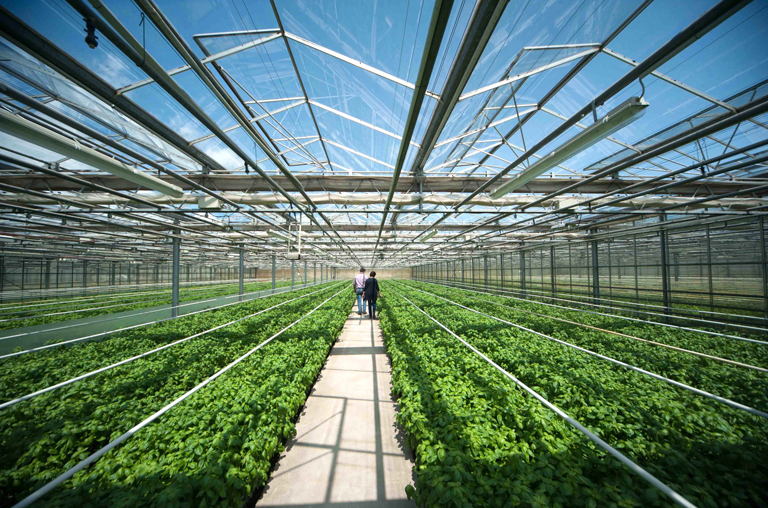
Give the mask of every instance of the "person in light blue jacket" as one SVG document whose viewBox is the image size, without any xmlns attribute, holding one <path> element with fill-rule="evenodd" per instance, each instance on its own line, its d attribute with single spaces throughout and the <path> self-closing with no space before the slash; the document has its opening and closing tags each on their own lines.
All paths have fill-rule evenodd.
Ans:
<svg viewBox="0 0 768 508">
<path fill-rule="evenodd" d="M 364 315 L 366 311 L 366 304 L 365 300 L 363 296 L 365 285 L 367 279 L 365 275 L 365 269 L 361 267 L 359 273 L 354 277 L 353 282 L 353 289 L 357 297 L 357 309 L 358 307 L 357 315 Z"/>
</svg>

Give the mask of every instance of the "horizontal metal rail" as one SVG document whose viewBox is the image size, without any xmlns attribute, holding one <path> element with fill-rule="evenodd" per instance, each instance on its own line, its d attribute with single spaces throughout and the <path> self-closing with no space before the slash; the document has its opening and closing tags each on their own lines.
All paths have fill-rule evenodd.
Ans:
<svg viewBox="0 0 768 508">
<path fill-rule="evenodd" d="M 695 351 L 622 333 L 597 327 L 583 323 L 568 320 L 544 314 L 537 313 L 532 311 L 468 295 L 462 295 L 468 298 L 509 309 L 513 311 L 526 313 L 555 321 L 561 322 L 578 326 L 621 337 L 639 341 L 702 357 L 746 368 L 768 373 L 768 369 L 761 367 L 748 364 Z M 449 288 L 458 291 L 471 291 L 465 289 Z"/>
<path fill-rule="evenodd" d="M 692 503 L 637 464 L 603 440 L 565 412 L 547 400 L 537 392 L 528 386 L 494 362 L 484 354 L 463 339 L 398 292 L 393 291 L 436 324 L 489 364 L 546 407 L 551 410 L 597 445 L 652 485 L 669 497 L 678 504 L 686 508 L 697 508 Z"/>
<path fill-rule="evenodd" d="M 29 506 L 88 466 L 96 461 L 111 450 L 117 447 L 142 429 L 147 426 L 195 393 L 246 359 L 264 346 L 314 313 L 329 301 L 342 293 L 346 289 L 341 290 L 321 303 L 309 312 L 290 324 L 214 374 L 165 406 L 109 443 L 81 461 L 22 500 L 14 505 L 13 508 L 21 508 Z"/>
<path fill-rule="evenodd" d="M 17 305 L 17 302 L 4 304 L 0 304 L 0 311 L 8 308 L 21 309 L 36 307 L 59 305 L 80 302 L 85 303 L 91 301 L 114 299 L 122 298 L 126 296 L 144 296 L 148 295 L 169 293 L 172 289 L 170 288 L 151 289 L 140 291 L 112 292 L 89 296 L 75 297 L 70 298 L 64 297 L 58 297 L 42 303 L 31 303 L 24 305 Z M 188 287 L 182 289 L 186 292 L 202 291 L 214 288 L 222 288 L 239 285 L 237 280 L 231 283 L 217 283 L 206 286 L 202 285 L 198 287 Z M 246 284 L 258 283 L 258 281 L 251 279 L 245 279 Z"/>
<path fill-rule="evenodd" d="M 545 334 L 523 326 L 460 304 L 449 299 L 419 289 L 412 286 L 405 286 L 438 299 L 439 299 L 466 310 L 500 322 L 543 338 L 580 351 L 625 368 L 645 375 L 691 392 L 730 406 L 750 413 L 768 419 L 768 413 L 753 408 L 728 399 L 663 376 L 593 351 Z"/>
<path fill-rule="evenodd" d="M 713 316 L 721 316 L 747 320 L 768 321 L 765 317 L 705 310 L 701 309 L 689 309 L 678 307 L 670 307 L 669 310 L 678 313 L 696 313 Z M 564 282 L 556 283 L 556 292 L 574 298 L 582 298 L 594 301 L 595 297 L 586 292 L 576 292 L 565 289 L 561 287 L 591 288 L 588 284 Z M 600 301 L 631 309 L 631 306 L 643 307 L 662 310 L 668 310 L 664 306 L 618 299 L 614 298 L 607 298 L 601 295 L 596 299 Z M 623 286 L 612 285 L 605 288 L 617 291 L 655 293 L 659 295 L 663 292 L 662 288 Z M 763 300 L 763 296 L 733 293 L 713 292 L 712 296 L 722 296 L 736 298 Z M 709 298 L 710 292 L 683 291 L 677 289 L 670 292 L 674 294 L 684 294 L 697 296 L 703 298 Z M 537 290 L 527 287 L 526 292 L 531 293 L 538 293 L 545 297 L 551 296 L 551 292 L 544 289 Z M 543 287 L 551 287 L 550 282 L 543 282 L 527 280 L 525 284 Z M 637 278 L 644 280 L 660 280 L 656 277 L 643 276 Z M 691 302 L 673 301 L 671 303 L 696 305 Z M 739 310 L 749 310 L 742 307 L 730 307 Z M 715 307 L 727 307 L 727 305 L 716 304 Z M 683 319 L 688 319 L 688 316 L 678 316 Z M 645 267 L 654 265 L 639 265 Z M 753 309 L 758 312 L 763 309 Z M 634 268 L 630 264 L 627 268 Z M 713 267 L 718 263 L 712 263 Z M 768 333 L 768 327 L 764 330 Z"/>
<path fill-rule="evenodd" d="M 169 348 L 187 341 L 207 334 L 259 315 L 282 306 L 324 291 L 332 290 L 341 283 L 338 283 L 333 285 L 283 302 L 249 315 L 181 339 L 129 358 L 75 377 L 48 387 L 0 404 L 0 409 L 4 409 L 20 402 L 28 400 L 37 396 L 74 383 L 120 366 L 148 356 L 152 354 Z"/>
<path fill-rule="evenodd" d="M 7 354 L 5 355 L 0 355 L 0 360 L 8 358 L 49 349 L 61 346 L 105 336 L 120 332 L 186 317 L 227 307 L 288 292 L 296 291 L 321 284 L 327 284 L 329 281 L 324 281 L 313 284 L 309 284 L 301 288 L 289 289 L 286 285 L 286 290 L 246 300 L 234 302 L 179 315 L 175 317 L 171 317 L 98 333 L 78 338 L 46 345 L 30 349 Z M 78 324 L 57 328 L 4 337 L 2 339 L 47 332 L 78 326 L 82 326 L 85 324 Z M 170 310 L 170 308 L 156 310 L 135 314 L 130 317 Z M 207 301 L 199 301 L 179 306 L 180 307 L 202 303 Z M 100 321 L 104 322 L 116 319 L 123 319 L 123 317 L 116 317 Z M 237 294 L 226 298 L 232 298 L 242 296 L 246 296 L 248 294 L 241 295 Z M 270 290 L 266 289 L 249 294 L 253 294 Z"/>
<path fill-rule="evenodd" d="M 507 298 L 531 303 L 539 305 L 544 305 L 573 311 L 589 313 L 613 318 L 627 320 L 647 324 L 700 333 L 708 335 L 768 345 L 768 342 L 755 339 L 727 334 L 706 330 L 674 325 L 655 321 L 651 321 L 634 318 L 617 314 L 611 314 L 569 307 L 542 302 L 525 298 L 503 295 L 495 295 L 503 298 Z M 579 305 L 587 305 L 595 307 L 607 307 L 602 305 L 591 304 L 554 297 L 536 296 L 538 298 L 545 298 L 575 303 Z M 500 290 L 492 290 L 501 293 L 507 293 L 518 294 L 518 291 Z M 474 286 L 463 284 L 453 284 L 457 287 L 465 286 L 474 288 Z M 434 283 L 443 286 L 452 287 L 452 284 L 440 283 Z M 725 323 L 709 322 L 714 324 L 731 325 Z M 487 291 L 480 293 L 490 294 L 494 294 Z M 633 311 L 640 313 L 648 313 L 641 311 Z"/>
</svg>

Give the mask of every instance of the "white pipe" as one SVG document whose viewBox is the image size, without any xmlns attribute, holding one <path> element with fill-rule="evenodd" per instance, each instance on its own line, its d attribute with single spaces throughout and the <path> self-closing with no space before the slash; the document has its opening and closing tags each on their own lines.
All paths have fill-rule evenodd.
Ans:
<svg viewBox="0 0 768 508">
<path fill-rule="evenodd" d="M 51 131 L 34 123 L 0 109 L 0 130 L 6 133 L 70 158 L 74 159 L 86 164 L 142 186 L 172 197 L 181 198 L 184 194 L 181 188 L 104 155 L 90 148 L 81 145 L 76 141 Z"/>
</svg>

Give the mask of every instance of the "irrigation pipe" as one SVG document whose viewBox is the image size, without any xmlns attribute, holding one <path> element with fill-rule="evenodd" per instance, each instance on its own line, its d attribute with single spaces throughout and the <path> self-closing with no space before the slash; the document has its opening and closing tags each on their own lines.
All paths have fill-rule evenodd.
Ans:
<svg viewBox="0 0 768 508">
<path fill-rule="evenodd" d="M 679 505 L 688 508 L 696 508 L 696 506 L 627 457 L 604 441 L 566 413 L 498 365 L 482 353 L 420 308 L 403 295 L 395 290 L 395 292 L 428 318 L 458 340 L 464 345 L 536 399 L 546 407 L 553 411 L 568 423 L 582 433 L 593 442 L 652 485 L 669 497 Z"/>
<path fill-rule="evenodd" d="M 166 296 L 152 300 L 143 300 L 141 296 L 149 296 L 149 294 L 145 295 L 137 294 L 129 302 L 112 305 L 104 305 L 93 307 L 46 314 L 38 314 L 13 318 L 4 319 L 0 319 L 0 323 L 23 320 L 41 318 L 53 316 L 70 314 L 105 309 L 134 305 L 141 302 L 148 303 L 155 303 L 169 300 L 171 296 L 170 294 Z M 23 310 L 0 314 L 0 317 L 5 315 L 31 312 Z M 196 289 L 194 288 L 190 291 L 201 291 L 205 290 L 216 289 L 216 285 L 210 288 L 202 288 Z M 239 294 L 233 295 L 221 295 L 215 298 L 230 296 L 239 296 Z M 161 293 L 150 293 L 156 295 Z M 113 302 L 102 302 L 109 304 Z M 187 294 L 186 296 L 191 296 Z"/>
<path fill-rule="evenodd" d="M 11 507 L 14 508 L 22 508 L 30 505 L 40 499 L 46 494 L 72 477 L 78 472 L 90 465 L 111 450 L 115 448 L 180 403 L 250 356 L 277 337 L 311 315 L 329 301 L 346 290 L 342 288 L 339 292 L 325 300 L 312 310 L 287 326 L 211 376 L 150 416 L 123 434 L 77 464 L 59 476 Z M 694 508 L 693 505 L 685 505 Z"/>
<path fill-rule="evenodd" d="M 3 312 L 0 316 L 13 313 L 32 312 L 24 309 L 35 307 L 51 306 L 64 304 L 70 306 L 102 301 L 109 303 L 107 300 L 120 299 L 126 296 L 140 298 L 146 296 L 153 295 L 170 294 L 171 289 L 161 289 L 156 291 L 152 290 L 118 293 L 108 293 L 100 295 L 70 298 L 56 299 L 42 303 L 37 303 L 18 306 L 14 303 L 6 304 L 0 304 L 0 311 L 10 308 L 19 309 L 12 312 Z M 209 290 L 211 289 L 224 288 L 231 286 L 237 287 L 237 284 L 218 284 L 216 285 L 184 288 L 184 293 Z"/>
<path fill-rule="evenodd" d="M 261 314 L 287 304 L 327 290 L 333 289 L 337 284 L 328 288 L 324 288 L 280 303 L 268 308 L 238 319 L 229 322 L 165 345 L 135 356 L 81 375 L 48 387 L 0 404 L 0 409 L 4 409 L 23 401 L 28 400 L 40 395 L 68 385 L 95 375 L 112 369 L 169 348 L 173 346 L 207 334 Z"/>
<path fill-rule="evenodd" d="M 546 339 L 591 355 L 596 357 L 667 383 L 730 406 L 750 413 L 768 419 L 768 413 L 753 408 L 728 399 L 674 380 L 593 351 L 547 335 L 542 333 L 497 317 L 465 306 L 458 303 L 431 293 L 421 290 L 417 288 L 411 287 L 413 289 L 449 303 L 469 311 L 503 323 Z"/>
<path fill-rule="evenodd" d="M 530 298 L 538 298 L 562 301 L 584 306 L 610 309 L 615 312 L 626 312 L 638 314 L 643 314 L 675 319 L 692 321 L 726 327 L 741 328 L 762 333 L 768 333 L 768 328 L 758 327 L 733 323 L 728 323 L 686 316 L 670 314 L 663 314 L 642 310 L 620 307 L 616 308 L 609 305 L 605 305 L 592 303 L 545 295 L 530 294 Z M 505 293 L 520 294 L 531 293 L 531 290 L 522 291 L 518 290 L 491 289 L 487 286 L 483 286 L 485 289 Z M 464 284 L 455 284 L 456 287 L 477 287 L 480 285 Z M 450 284 L 440 284 L 444 286 Z"/>
<path fill-rule="evenodd" d="M 648 321 L 616 314 L 610 314 L 553 304 L 511 296 L 496 294 L 486 291 L 474 291 L 478 293 L 484 294 L 536 304 L 558 308 L 570 311 L 587 313 L 596 315 L 646 324 L 671 328 L 714 336 L 755 343 L 768 345 L 768 342 L 764 341 L 710 331 L 674 325 L 652 321 Z M 446 287 L 453 287 L 448 285 L 429 283 L 431 284 Z M 591 305 L 578 302 L 574 302 L 584 305 Z M 463 290 L 470 291 L 469 289 L 459 288 Z M 502 292 L 511 292 L 509 291 L 499 291 Z M 562 299 L 555 298 L 557 301 Z"/>
<path fill-rule="evenodd" d="M 522 312 L 552 320 L 570 324 L 625 338 L 636 340 L 682 352 L 726 363 L 763 372 L 768 373 L 768 369 L 699 352 L 666 344 L 597 327 L 585 324 L 527 310 L 467 295 L 462 295 L 468 298 L 509 309 L 512 311 Z M 463 289 L 454 289 L 458 291 L 474 291 Z"/>
<path fill-rule="evenodd" d="M 137 328 L 147 326 L 211 311 L 243 303 L 273 296 L 277 294 L 281 294 L 308 288 L 320 284 L 324 284 L 328 282 L 323 282 L 292 290 L 283 291 L 241 301 L 234 302 L 213 307 L 203 309 L 174 317 L 166 318 L 103 332 L 83 337 L 46 345 L 30 349 L 7 354 L 0 356 L 0 360 L 69 344 L 112 334 Z M 36 333 L 40 333 L 83 325 L 84 324 L 78 324 L 35 332 L 31 332 L 19 335 L 26 335 Z M 130 317 L 170 310 L 166 308 L 132 315 Z M 179 307 L 203 303 L 207 301 L 196 301 Z M 100 321 L 100 323 L 116 319 L 122 319 L 125 317 L 116 317 Z M 12 336 L 0 338 L 1 339 L 11 338 L 15 336 Z M 230 297 L 241 296 L 246 296 L 245 295 L 233 295 Z M 257 293 L 266 290 L 261 290 L 253 293 Z"/>
<path fill-rule="evenodd" d="M 720 312 L 697 309 L 690 309 L 679 307 L 669 308 L 659 305 L 647 304 L 625 300 L 618 300 L 598 295 L 597 300 L 604 302 L 616 304 L 615 307 L 624 308 L 629 312 L 641 312 L 630 307 L 632 306 L 663 310 L 670 310 L 676 313 L 696 313 L 717 316 L 728 316 L 767 322 L 766 318 L 761 316 L 756 316 L 741 314 L 731 314 Z M 593 296 L 566 290 L 559 290 L 557 294 L 563 294 L 573 298 L 577 298 L 585 300 L 595 300 Z M 534 296 L 542 298 L 551 298 L 551 292 L 527 288 L 526 292 L 530 293 Z M 683 315 L 669 315 L 679 319 L 698 319 Z M 502 286 L 488 285 L 483 284 L 482 287 L 489 288 L 498 287 L 503 290 Z M 443 279 L 433 278 L 423 280 L 441 281 Z M 732 326 L 731 322 L 726 325 Z M 577 300 L 576 303 L 583 303 Z M 480 286 L 480 284 L 475 284 L 475 286 Z M 764 330 L 768 331 L 768 327 Z"/>
<path fill-rule="evenodd" d="M 30 295 L 37 296 L 38 300 L 30 300 L 38 302 L 63 298 L 71 299 L 78 298 L 88 298 L 102 296 L 115 295 L 146 292 L 155 290 L 159 291 L 171 289 L 171 282 L 159 282 L 157 283 L 131 284 L 122 285 L 118 284 L 114 285 L 110 285 L 83 287 L 70 287 L 54 289 L 23 290 Z M 239 281 L 235 280 L 228 281 L 222 280 L 214 281 L 198 281 L 180 282 L 180 286 L 186 287 L 205 286 L 216 286 L 237 285 Z M 21 290 L 3 292 L 3 298 L 14 299 L 24 302 L 24 295 L 17 295 Z M 72 296 L 68 293 L 91 293 L 91 295 Z M 0 306 L 12 305 L 17 302 L 3 302 Z M 247 283 L 258 282 L 258 279 L 249 278 Z M 109 289 L 112 288 L 118 288 L 114 291 L 107 291 L 101 292 L 102 289 Z M 49 296 L 43 293 L 47 291 L 52 294 Z M 65 293 L 60 296 L 54 293 Z"/>
<path fill-rule="evenodd" d="M 568 302 L 578 305 L 593 307 L 610 309 L 615 312 L 626 312 L 638 314 L 643 314 L 668 318 L 692 321 L 726 327 L 739 328 L 762 333 L 768 333 L 768 328 L 758 327 L 733 323 L 729 323 L 673 314 L 662 314 L 649 311 L 620 307 L 616 308 L 609 305 L 598 304 L 545 295 L 530 294 L 530 297 Z M 531 291 L 494 289 L 490 290 L 507 293 L 518 294 L 531 293 Z M 470 287 L 476 287 L 479 285 L 456 284 L 457 287 L 465 286 Z M 487 285 L 482 287 L 489 289 Z"/>
</svg>

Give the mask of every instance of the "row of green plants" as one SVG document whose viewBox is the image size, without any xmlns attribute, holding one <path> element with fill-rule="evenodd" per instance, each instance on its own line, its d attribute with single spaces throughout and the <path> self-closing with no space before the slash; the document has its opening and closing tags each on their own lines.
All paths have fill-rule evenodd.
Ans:
<svg viewBox="0 0 768 508">
<path fill-rule="evenodd" d="M 263 310 L 286 301 L 331 287 L 331 282 L 322 285 L 241 302 L 222 308 L 208 311 L 108 335 L 101 340 L 75 343 L 71 345 L 48 349 L 29 354 L 21 355 L 0 360 L 0 402 L 7 401 L 152 350 L 175 341 L 194 335 Z M 274 311 L 278 312 L 284 307 L 279 307 Z"/>
<path fill-rule="evenodd" d="M 242 506 L 247 497 L 266 480 L 271 458 L 281 450 L 281 442 L 294 434 L 293 420 L 345 320 L 351 297 L 343 292 L 324 307 L 150 425 L 42 500 L 45 506 Z M 0 492 L 7 504 L 21 499 L 123 433 L 335 294 L 340 288 L 332 286 L 325 291 L 248 320 L 14 406 L 0 414 Z"/>
<path fill-rule="evenodd" d="M 671 500 L 596 446 L 549 409 L 540 404 L 404 300 L 398 291 L 506 370 L 699 507 L 756 506 L 768 504 L 768 463 L 767 420 L 757 417 L 504 324 L 416 291 L 406 285 L 385 282 L 381 324 L 393 367 L 393 391 L 399 398 L 398 422 L 404 427 L 416 458 L 417 501 L 427 507 L 504 506 L 671 506 Z"/>
<path fill-rule="evenodd" d="M 714 317 L 700 314 L 693 311 L 717 312 L 730 315 L 729 320 L 733 322 L 743 321 L 753 325 L 755 321 L 749 317 L 762 317 L 763 313 L 758 303 L 753 305 L 740 299 L 735 301 L 738 306 L 726 306 L 728 299 L 721 296 L 715 296 L 715 305 L 712 307 L 698 300 L 685 301 L 676 294 L 669 306 L 672 311 L 683 317 L 710 319 L 717 321 L 721 320 L 724 316 Z M 614 305 L 607 301 L 597 302 L 603 305 L 602 312 L 620 312 L 624 306 L 623 312 L 627 315 L 637 317 L 638 314 L 629 310 L 634 308 L 639 311 L 645 311 L 664 314 L 664 308 L 647 308 L 642 305 L 662 307 L 664 302 L 659 298 L 648 297 L 641 292 L 639 300 L 635 296 L 634 290 L 623 292 L 614 290 L 611 297 L 606 292 L 600 296 L 615 301 Z M 578 290 L 572 292 L 558 289 L 554 297 L 561 299 L 554 302 L 550 297 L 552 292 L 546 288 L 550 285 L 540 286 L 534 287 L 529 286 L 526 291 L 527 297 L 566 306 L 592 308 L 593 298 L 589 292 Z M 513 296 L 520 296 L 522 289 L 517 281 L 511 283 L 507 281 L 502 288 L 500 281 L 490 281 L 485 285 L 481 280 L 477 282 L 428 278 L 423 279 L 438 283 L 447 283 L 465 286 L 474 286 L 479 289 L 501 290 L 510 291 Z M 643 319 L 660 320 L 664 317 L 643 314 Z M 636 307 L 632 304 L 643 304 Z M 745 306 L 752 306 L 754 310 Z M 567 302 L 562 299 L 574 301 Z"/>
<path fill-rule="evenodd" d="M 765 344 L 700 333 L 696 331 L 660 326 L 655 324 L 628 320 L 602 313 L 603 315 L 573 309 L 544 305 L 535 301 L 507 297 L 486 293 L 481 290 L 468 290 L 424 283 L 408 283 L 425 290 L 444 296 L 443 292 L 474 298 L 477 305 L 479 299 L 490 301 L 520 311 L 512 321 L 519 319 L 534 319 L 537 324 L 536 330 L 543 333 L 560 329 L 564 326 L 548 319 L 535 320 L 529 313 L 535 313 L 576 322 L 633 336 L 740 362 L 768 369 L 768 349 Z M 635 345 L 640 342 L 611 335 L 606 339 L 615 344 Z M 766 340 L 764 336 L 751 336 L 755 339 Z M 749 336 L 745 334 L 728 333 L 737 336 Z M 710 360 L 697 360 L 707 365 Z M 653 352 L 664 348 L 652 347 Z M 499 309 L 498 305 L 491 304 L 495 309 Z M 660 359 L 652 356 L 651 361 Z M 664 367 L 663 361 L 659 366 Z"/>
<path fill-rule="evenodd" d="M 0 330 L 7 329 L 12 329 L 84 318 L 134 310 L 170 304 L 172 300 L 169 291 L 162 294 L 145 297 L 135 295 L 123 300 L 111 300 L 107 302 L 91 302 L 53 309 L 47 308 L 33 308 L 22 314 L 9 315 L 0 321 Z M 195 291 L 180 292 L 180 303 L 237 294 L 239 287 L 230 285 Z M 271 282 L 252 283 L 244 286 L 244 292 L 253 292 L 271 288 Z M 282 281 L 276 287 L 283 287 L 291 283 Z M 63 315 L 58 312 L 68 312 Z"/>
</svg>

